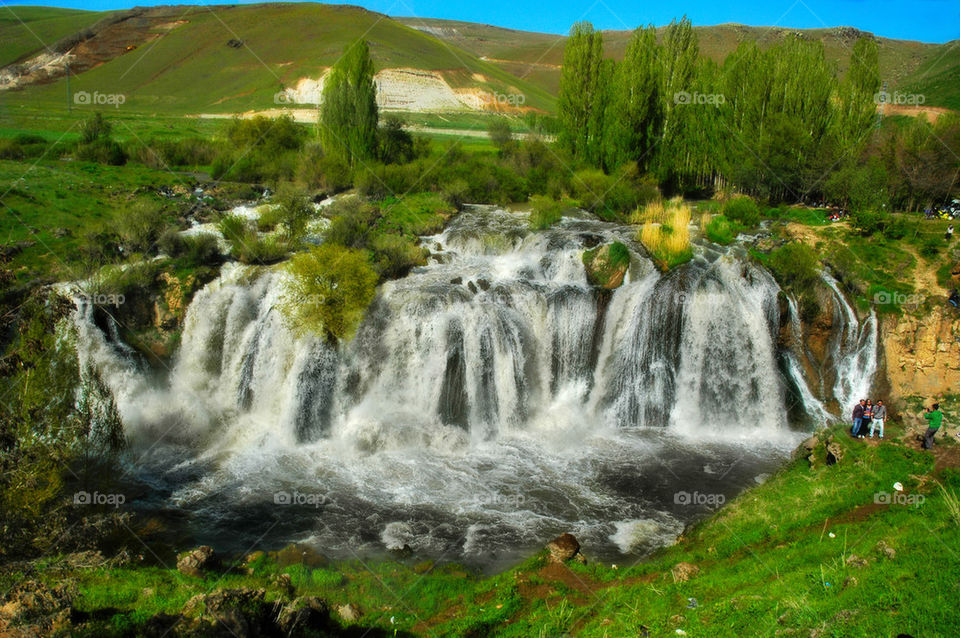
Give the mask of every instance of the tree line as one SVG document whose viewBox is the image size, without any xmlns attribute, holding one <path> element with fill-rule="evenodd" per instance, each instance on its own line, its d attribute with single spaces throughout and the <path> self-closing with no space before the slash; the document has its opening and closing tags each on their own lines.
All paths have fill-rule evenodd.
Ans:
<svg viewBox="0 0 960 638">
<path fill-rule="evenodd" d="M 851 49 L 849 68 L 842 79 L 824 57 L 823 43 L 792 36 L 764 49 L 754 42 L 744 42 L 720 64 L 699 55 L 697 36 L 686 17 L 667 26 L 659 38 L 654 26 L 636 29 L 620 62 L 603 56 L 603 34 L 584 21 L 573 26 L 564 52 L 558 107 L 560 145 L 577 160 L 611 174 L 634 162 L 641 173 L 652 175 L 665 191 L 678 193 L 727 188 L 774 201 L 832 199 L 844 205 L 911 208 L 946 198 L 953 188 L 960 152 L 960 125 L 956 117 L 942 117 L 934 126 L 921 118 L 880 128 L 875 106 L 881 83 L 878 65 L 879 45 L 873 37 L 860 37 Z"/>
</svg>

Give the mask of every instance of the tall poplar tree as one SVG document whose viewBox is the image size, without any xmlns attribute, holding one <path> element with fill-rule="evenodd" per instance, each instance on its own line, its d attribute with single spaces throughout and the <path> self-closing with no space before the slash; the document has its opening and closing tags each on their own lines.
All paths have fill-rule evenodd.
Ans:
<svg viewBox="0 0 960 638">
<path fill-rule="evenodd" d="M 596 111 L 605 108 L 601 96 L 605 88 L 601 84 L 602 48 L 602 34 L 594 29 L 590 22 L 577 22 L 572 28 L 565 46 L 558 98 L 558 116 L 561 126 L 560 141 L 576 156 L 585 157 L 596 142 L 595 137 L 599 134 L 597 127 L 602 118 Z"/>
<path fill-rule="evenodd" d="M 320 131 L 321 143 L 325 153 L 339 157 L 350 164 L 371 158 L 376 154 L 378 111 L 376 101 L 376 88 L 373 80 L 374 69 L 366 42 L 358 40 L 346 48 L 343 54 L 330 71 L 324 84 L 320 118 Z"/>
</svg>

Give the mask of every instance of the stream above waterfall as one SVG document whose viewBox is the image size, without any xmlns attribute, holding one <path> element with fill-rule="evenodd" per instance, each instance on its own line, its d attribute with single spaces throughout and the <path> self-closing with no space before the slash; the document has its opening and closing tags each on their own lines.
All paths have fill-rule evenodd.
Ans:
<svg viewBox="0 0 960 638">
<path fill-rule="evenodd" d="M 825 409 L 801 375 L 794 355 L 779 345 L 780 289 L 770 274 L 743 254 L 743 248 L 699 245 L 693 262 L 661 274 L 633 240 L 635 229 L 582 216 L 565 218 L 551 230 L 530 232 L 525 216 L 488 206 L 467 206 L 441 234 L 422 239 L 432 254 L 430 264 L 383 285 L 353 341 L 339 346 L 293 332 L 277 306 L 284 293 L 284 269 L 230 264 L 192 300 L 184 323 L 180 348 L 168 370 L 152 370 L 81 300 L 74 318 L 81 365 L 96 371 L 116 401 L 129 443 L 123 462 L 131 478 L 150 486 L 149 493 L 128 505 L 149 512 L 183 510 L 193 538 L 233 553 L 301 541 L 336 559 L 375 556 L 407 547 L 414 555 L 496 568 L 526 557 L 560 532 L 573 532 L 593 555 L 616 562 L 673 542 L 687 525 L 776 470 Z M 834 343 L 837 400 L 868 386 L 875 365 L 876 321 L 860 324 L 851 311 L 842 315 L 844 333 Z M 627 245 L 632 262 L 622 287 L 605 293 L 588 284 L 582 258 L 584 249 L 616 240 Z"/>
</svg>

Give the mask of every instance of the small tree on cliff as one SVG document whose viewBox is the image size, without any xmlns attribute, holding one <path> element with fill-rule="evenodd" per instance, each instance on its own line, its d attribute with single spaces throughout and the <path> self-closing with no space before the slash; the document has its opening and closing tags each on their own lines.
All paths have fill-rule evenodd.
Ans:
<svg viewBox="0 0 960 638">
<path fill-rule="evenodd" d="M 359 40 L 347 47 L 342 56 L 332 68 L 324 85 L 319 125 L 321 141 L 325 153 L 342 159 L 353 165 L 357 161 L 371 158 L 376 154 L 377 142 L 378 110 L 376 103 L 376 89 L 373 81 L 374 69 L 366 42 Z"/>
<path fill-rule="evenodd" d="M 297 332 L 325 333 L 329 341 L 350 340 L 375 295 L 378 277 L 370 264 L 366 252 L 326 243 L 292 257 L 288 266 L 290 277 L 281 307 Z"/>
</svg>

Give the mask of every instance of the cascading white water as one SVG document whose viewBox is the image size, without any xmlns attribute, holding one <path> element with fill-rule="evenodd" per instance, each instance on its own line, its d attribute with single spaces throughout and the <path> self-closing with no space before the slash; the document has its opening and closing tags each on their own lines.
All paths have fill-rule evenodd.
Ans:
<svg viewBox="0 0 960 638">
<path fill-rule="evenodd" d="M 877 367 L 878 326 L 875 312 L 872 308 L 866 319 L 861 323 L 856 313 L 840 290 L 837 282 L 828 272 L 822 272 L 822 278 L 833 294 L 835 327 L 831 341 L 831 357 L 836 376 L 833 394 L 844 412 L 861 398 L 870 398 L 870 390 Z"/>
<path fill-rule="evenodd" d="M 435 256 L 432 264 L 384 285 L 352 343 L 337 348 L 311 337 L 295 338 L 277 307 L 285 277 L 282 270 L 225 265 L 221 277 L 196 295 L 188 311 L 179 352 L 163 384 L 142 367 L 130 350 L 95 324 L 93 309 L 81 304 L 76 316 L 84 362 L 95 367 L 114 394 L 131 443 L 131 463 L 170 492 L 169 500 L 204 520 L 211 537 L 242 524 L 253 534 L 266 528 L 263 518 L 282 517 L 276 529 L 291 538 L 308 538 L 333 554 L 405 545 L 433 556 L 509 558 L 561 531 L 573 530 L 601 551 L 648 549 L 671 538 L 700 510 L 675 500 L 677 490 L 732 493 L 776 465 L 798 438 L 784 415 L 784 386 L 777 367 L 778 287 L 766 271 L 733 254 L 704 256 L 666 275 L 660 274 L 632 241 L 632 229 L 590 220 L 566 218 L 556 229 L 529 234 L 524 217 L 486 207 L 467 207 L 442 234 L 424 240 Z M 587 284 L 582 258 L 585 247 L 615 240 L 631 247 L 632 265 L 625 284 L 606 298 Z M 283 490 L 322 495 L 322 507 L 263 511 Z"/>
</svg>

